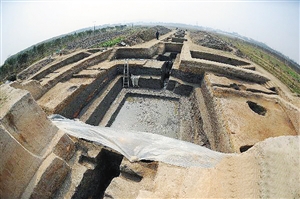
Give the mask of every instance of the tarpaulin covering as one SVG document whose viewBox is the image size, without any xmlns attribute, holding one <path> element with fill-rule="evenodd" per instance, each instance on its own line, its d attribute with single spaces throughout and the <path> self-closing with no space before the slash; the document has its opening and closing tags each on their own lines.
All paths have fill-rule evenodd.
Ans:
<svg viewBox="0 0 300 199">
<path fill-rule="evenodd" d="M 218 163 L 223 158 L 229 155 L 229 154 L 220 153 L 198 145 L 175 139 L 152 133 L 132 131 L 129 131 L 107 127 L 94 126 L 86 124 L 78 120 L 71 120 L 59 115 L 51 115 L 49 117 L 56 126 L 68 134 L 78 138 L 82 138 L 108 147 L 117 151 L 126 157 L 129 161 L 133 162 L 141 160 L 146 160 L 159 161 L 178 166 L 187 167 L 202 167 L 207 168 L 212 167 Z"/>
</svg>

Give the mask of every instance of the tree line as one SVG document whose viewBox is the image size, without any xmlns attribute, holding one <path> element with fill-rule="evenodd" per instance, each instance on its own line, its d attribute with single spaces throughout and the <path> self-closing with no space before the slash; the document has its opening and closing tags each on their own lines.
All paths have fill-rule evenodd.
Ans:
<svg viewBox="0 0 300 199">
<path fill-rule="evenodd" d="M 0 82 L 4 82 L 8 80 L 12 81 L 16 79 L 16 75 L 23 70 L 35 62 L 45 57 L 50 56 L 56 53 L 58 53 L 63 49 L 72 50 L 73 46 L 72 43 L 81 41 L 96 35 L 102 34 L 108 31 L 116 30 L 117 31 L 123 30 L 127 25 L 119 25 L 112 27 L 106 27 L 99 29 L 91 30 L 91 29 L 62 36 L 42 42 L 24 50 L 14 55 L 9 57 L 0 68 Z"/>
</svg>

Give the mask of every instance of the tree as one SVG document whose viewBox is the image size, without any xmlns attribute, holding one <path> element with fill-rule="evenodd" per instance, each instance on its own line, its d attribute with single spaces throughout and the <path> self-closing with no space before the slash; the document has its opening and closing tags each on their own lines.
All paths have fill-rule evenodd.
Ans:
<svg viewBox="0 0 300 199">
<path fill-rule="evenodd" d="M 36 54 L 37 52 L 37 48 L 34 44 L 32 51 L 33 51 L 33 54 Z"/>
<path fill-rule="evenodd" d="M 17 62 L 21 65 L 23 65 L 27 63 L 28 59 L 29 56 L 27 52 L 26 52 L 19 54 L 17 58 Z"/>
<path fill-rule="evenodd" d="M 61 38 L 57 38 L 54 42 L 55 47 L 56 46 L 60 46 L 61 44 Z"/>
<path fill-rule="evenodd" d="M 86 31 L 88 35 L 91 35 L 93 31 L 92 30 L 88 30 Z"/>
<path fill-rule="evenodd" d="M 14 66 L 17 62 L 17 60 L 15 56 L 11 56 L 13 57 L 9 57 L 5 62 L 6 65 Z"/>
<path fill-rule="evenodd" d="M 43 56 L 45 52 L 46 48 L 45 49 L 45 44 L 43 43 L 39 45 L 38 44 L 37 49 L 38 53 Z"/>
</svg>

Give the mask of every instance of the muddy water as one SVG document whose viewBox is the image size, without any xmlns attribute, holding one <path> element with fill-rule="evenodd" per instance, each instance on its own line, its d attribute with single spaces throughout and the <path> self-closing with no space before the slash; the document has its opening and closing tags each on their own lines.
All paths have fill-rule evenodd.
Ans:
<svg viewBox="0 0 300 199">
<path fill-rule="evenodd" d="M 124 104 L 116 118 L 111 127 L 118 128 L 126 130 L 134 130 L 154 133 L 162 135 L 169 137 L 178 139 L 179 135 L 180 128 L 179 113 L 179 102 L 175 100 L 161 99 L 157 98 L 141 97 L 127 97 L 127 98 Z"/>
</svg>

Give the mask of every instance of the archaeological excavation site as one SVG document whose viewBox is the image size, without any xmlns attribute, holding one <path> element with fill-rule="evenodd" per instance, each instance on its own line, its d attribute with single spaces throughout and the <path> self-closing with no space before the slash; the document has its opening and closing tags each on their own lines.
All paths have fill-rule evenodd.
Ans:
<svg viewBox="0 0 300 199">
<path fill-rule="evenodd" d="M 194 34 L 187 30 L 173 28 L 156 38 L 133 45 L 121 45 L 112 47 L 79 49 L 71 52 L 44 58 L 28 67 L 17 75 L 17 80 L 1 85 L 0 96 L 0 147 L 1 151 L 0 172 L 0 199 L 29 198 L 36 199 L 47 198 L 64 199 L 102 198 L 106 199 L 121 198 L 294 198 L 300 198 L 300 161 L 299 122 L 300 110 L 299 97 L 295 96 L 277 79 L 261 67 L 248 59 L 236 55 L 235 49 L 228 51 L 198 44 Z"/>
</svg>

